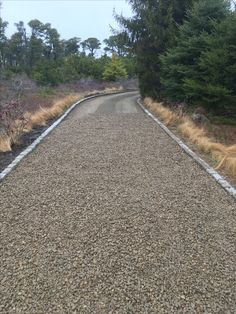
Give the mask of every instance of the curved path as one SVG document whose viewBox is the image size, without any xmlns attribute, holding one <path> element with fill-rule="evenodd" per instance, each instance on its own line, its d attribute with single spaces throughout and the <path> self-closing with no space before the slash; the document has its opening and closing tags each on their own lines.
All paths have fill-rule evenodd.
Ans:
<svg viewBox="0 0 236 314">
<path fill-rule="evenodd" d="M 235 313 L 235 220 L 236 206 L 235 201 L 171 140 L 135 103 L 137 93 L 102 97 L 87 102 L 76 108 L 63 123 L 50 134 L 0 185 L 0 313 L 44 314 L 49 313 L 182 313 Z"/>
</svg>

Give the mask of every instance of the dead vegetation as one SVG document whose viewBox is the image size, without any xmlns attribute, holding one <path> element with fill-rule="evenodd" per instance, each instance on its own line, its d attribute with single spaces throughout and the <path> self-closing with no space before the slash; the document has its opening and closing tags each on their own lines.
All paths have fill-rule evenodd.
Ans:
<svg viewBox="0 0 236 314">
<path fill-rule="evenodd" d="M 11 151 L 11 146 L 12 142 L 10 137 L 6 135 L 1 135 L 0 138 L 0 151 L 3 152 L 7 152 Z"/>
<path fill-rule="evenodd" d="M 145 98 L 144 102 L 145 106 L 149 109 L 155 114 L 157 114 L 165 124 L 171 126 L 175 126 L 177 130 L 183 137 L 187 139 L 197 147 L 202 152 L 210 155 L 214 163 L 217 170 L 222 169 L 226 170 L 229 175 L 236 177 L 236 144 L 231 145 L 227 145 L 223 143 L 218 142 L 213 138 L 209 137 L 209 132 L 205 126 L 199 126 L 194 123 L 189 116 L 177 111 L 175 112 L 161 103 L 154 102 L 151 98 Z"/>
<path fill-rule="evenodd" d="M 79 100 L 82 96 L 78 94 L 72 94 L 62 98 L 64 99 L 54 101 L 51 107 L 42 107 L 31 115 L 28 111 L 24 115 L 25 117 L 29 116 L 28 122 L 26 126 L 26 131 L 30 131 L 32 130 L 34 126 L 45 126 L 47 121 L 53 119 L 62 115 L 65 110 L 69 108 L 72 104 Z"/>
</svg>

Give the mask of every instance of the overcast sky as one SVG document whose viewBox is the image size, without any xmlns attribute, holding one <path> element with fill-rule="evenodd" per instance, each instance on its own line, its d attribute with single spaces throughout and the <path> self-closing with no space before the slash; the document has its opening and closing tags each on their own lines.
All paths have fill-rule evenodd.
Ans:
<svg viewBox="0 0 236 314">
<path fill-rule="evenodd" d="M 45 23 L 49 22 L 57 29 L 60 34 L 62 39 L 67 39 L 73 37 L 79 37 L 83 39 L 90 37 L 96 37 L 101 41 L 111 35 L 109 25 L 116 27 L 118 27 L 113 17 L 113 9 L 127 17 L 132 15 L 131 10 L 128 4 L 125 0 L 44 0 L 0 0 L 2 4 L 1 16 L 3 20 L 9 22 L 7 33 L 8 36 L 15 32 L 14 23 L 22 21 L 26 24 L 33 19 L 38 19 L 42 22 Z"/>
</svg>

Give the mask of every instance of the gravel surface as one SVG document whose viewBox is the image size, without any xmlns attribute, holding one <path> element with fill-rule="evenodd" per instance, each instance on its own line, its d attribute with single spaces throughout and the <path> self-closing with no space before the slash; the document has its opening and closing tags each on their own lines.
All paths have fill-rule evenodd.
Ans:
<svg viewBox="0 0 236 314">
<path fill-rule="evenodd" d="M 192 160 L 149 118 L 135 105 L 136 93 L 124 95 L 108 96 L 89 101 L 76 108 L 64 122 L 50 134 L 48 138 L 9 175 L 0 185 L 0 313 L 43 313 L 100 313 L 236 313 L 235 272 L 235 214 L 236 202 Z"/>
</svg>

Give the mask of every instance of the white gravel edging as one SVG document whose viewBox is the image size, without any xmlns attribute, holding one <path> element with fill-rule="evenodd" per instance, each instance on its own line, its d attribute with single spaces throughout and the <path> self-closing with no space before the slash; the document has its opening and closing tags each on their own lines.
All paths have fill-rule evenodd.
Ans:
<svg viewBox="0 0 236 314">
<path fill-rule="evenodd" d="M 68 109 L 67 109 L 63 115 L 59 118 L 48 128 L 31 144 L 16 157 L 1 173 L 0 171 L 0 182 L 8 175 L 9 175 L 14 168 L 30 153 L 35 149 L 38 144 L 52 132 L 68 115 L 76 106 L 88 100 L 99 97 L 104 96 L 129 92 L 130 91 L 119 91 L 121 92 L 107 93 L 103 93 L 87 97 L 83 99 L 82 99 L 74 104 Z"/>
<path fill-rule="evenodd" d="M 221 187 L 225 190 L 232 196 L 236 199 L 236 189 L 223 177 L 208 164 L 195 153 L 185 144 L 175 135 L 156 117 L 147 109 L 145 108 L 141 102 L 141 101 L 140 97 L 137 101 L 137 102 L 145 113 L 149 116 L 167 133 L 178 145 L 206 171 L 217 183 L 221 185 Z"/>
</svg>

